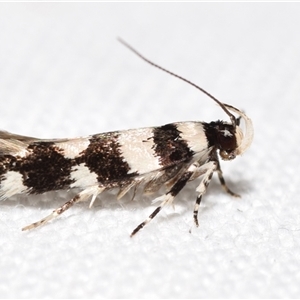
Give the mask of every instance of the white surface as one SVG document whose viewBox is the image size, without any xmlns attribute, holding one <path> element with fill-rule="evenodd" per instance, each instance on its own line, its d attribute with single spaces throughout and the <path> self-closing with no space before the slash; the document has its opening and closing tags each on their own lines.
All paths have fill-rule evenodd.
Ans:
<svg viewBox="0 0 300 300">
<path fill-rule="evenodd" d="M 253 145 L 245 155 L 231 162 L 222 163 L 224 174 L 230 187 L 243 196 L 240 200 L 234 199 L 223 193 L 215 177 L 203 201 L 199 215 L 200 227 L 189 232 L 191 225 L 196 183 L 192 183 L 175 200 L 175 212 L 170 208 L 165 210 L 132 240 L 128 235 L 154 208 L 150 199 L 137 197 L 132 203 L 129 196 L 118 204 L 113 194 L 102 194 L 92 209 L 88 209 L 88 203 L 76 206 L 49 225 L 30 232 L 21 232 L 21 227 L 38 220 L 69 199 L 74 193 L 61 192 L 29 197 L 17 197 L 0 203 L 0 297 L 50 298 L 63 297 L 89 298 L 104 297 L 178 298 L 227 297 L 300 297 L 300 215 L 299 196 L 300 192 L 299 151 L 300 70 L 299 3 L 210 3 L 130 3 L 41 3 L 0 3 L 0 96 L 1 128 L 16 133 L 47 138 L 80 136 L 104 131 L 158 125 L 176 121 L 227 119 L 219 108 L 206 97 L 191 87 L 145 64 L 115 40 L 118 35 L 124 38 L 150 59 L 197 83 L 224 102 L 245 110 L 255 125 L 255 137 Z"/>
</svg>

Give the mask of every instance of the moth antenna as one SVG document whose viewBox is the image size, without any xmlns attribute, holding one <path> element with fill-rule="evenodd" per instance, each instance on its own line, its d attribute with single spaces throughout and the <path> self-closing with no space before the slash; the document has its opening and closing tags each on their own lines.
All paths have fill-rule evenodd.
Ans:
<svg viewBox="0 0 300 300">
<path fill-rule="evenodd" d="M 122 39 L 118 37 L 118 41 L 138 56 L 143 60 L 155 67 L 175 77 L 191 85 L 209 97 L 217 103 L 230 118 L 233 126 L 236 128 L 237 122 L 236 117 L 231 113 L 229 111 L 224 104 L 208 92 L 199 86 L 189 80 L 170 71 L 154 63 L 145 57 L 136 50 L 130 45 Z"/>
</svg>

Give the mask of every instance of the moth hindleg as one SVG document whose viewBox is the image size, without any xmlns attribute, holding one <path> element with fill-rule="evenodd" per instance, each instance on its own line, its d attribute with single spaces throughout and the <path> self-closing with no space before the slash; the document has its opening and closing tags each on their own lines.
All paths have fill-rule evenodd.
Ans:
<svg viewBox="0 0 300 300">
<path fill-rule="evenodd" d="M 44 218 L 37 222 L 31 224 L 22 228 L 23 231 L 32 229 L 38 227 L 47 223 L 61 214 L 67 210 L 72 206 L 77 203 L 81 201 L 87 201 L 89 197 L 92 197 L 91 203 L 90 207 L 92 205 L 95 199 L 105 188 L 96 186 L 92 186 L 82 191 L 70 200 L 58 208 L 56 209 L 50 214 Z"/>
</svg>

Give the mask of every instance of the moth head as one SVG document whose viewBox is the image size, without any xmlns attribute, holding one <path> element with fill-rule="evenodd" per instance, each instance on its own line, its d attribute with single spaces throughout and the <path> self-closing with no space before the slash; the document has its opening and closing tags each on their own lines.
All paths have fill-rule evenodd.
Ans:
<svg viewBox="0 0 300 300">
<path fill-rule="evenodd" d="M 252 122 L 243 112 L 232 106 L 225 104 L 224 105 L 228 111 L 238 114 L 238 118 L 236 118 L 232 115 L 232 123 L 219 122 L 219 125 L 217 129 L 217 146 L 219 149 L 219 154 L 223 160 L 229 160 L 234 159 L 237 155 L 241 155 L 248 149 L 252 142 L 253 138 L 253 126 Z M 245 130 L 243 131 L 240 126 L 240 122 L 241 118 L 244 122 Z"/>
</svg>

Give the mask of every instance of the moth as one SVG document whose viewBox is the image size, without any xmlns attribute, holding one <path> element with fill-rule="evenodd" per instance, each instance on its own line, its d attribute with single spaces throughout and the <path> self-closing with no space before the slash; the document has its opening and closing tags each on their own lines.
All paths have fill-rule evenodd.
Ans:
<svg viewBox="0 0 300 300">
<path fill-rule="evenodd" d="M 231 121 L 193 122 L 178 122 L 156 127 L 134 129 L 96 134 L 86 137 L 59 139 L 42 139 L 14 134 L 4 131 L 0 131 L 0 199 L 6 199 L 16 194 L 39 194 L 54 190 L 79 188 L 79 193 L 41 220 L 21 229 L 26 231 L 47 223 L 61 214 L 77 203 L 91 199 L 90 208 L 97 196 L 105 190 L 116 188 L 120 189 L 116 198 L 121 199 L 129 190 L 142 186 L 145 193 L 154 193 L 164 186 L 167 191 L 154 200 L 160 202 L 156 209 L 130 233 L 132 237 L 155 217 L 165 206 L 172 203 L 174 199 L 187 183 L 200 177 L 200 182 L 196 190 L 197 194 L 193 212 L 194 224 L 198 226 L 198 211 L 202 198 L 210 183 L 213 173 L 217 173 L 221 184 L 227 193 L 233 196 L 238 196 L 227 187 L 221 170 L 219 158 L 226 160 L 232 160 L 237 156 L 243 154 L 251 145 L 253 138 L 253 127 L 252 122 L 245 113 L 230 105 L 221 102 L 202 88 L 182 77 L 161 67 L 143 56 L 123 40 L 119 39 L 120 42 L 149 64 L 195 87 L 218 104 Z M 244 130 L 239 126 L 242 119 L 244 123 Z"/>
</svg>

